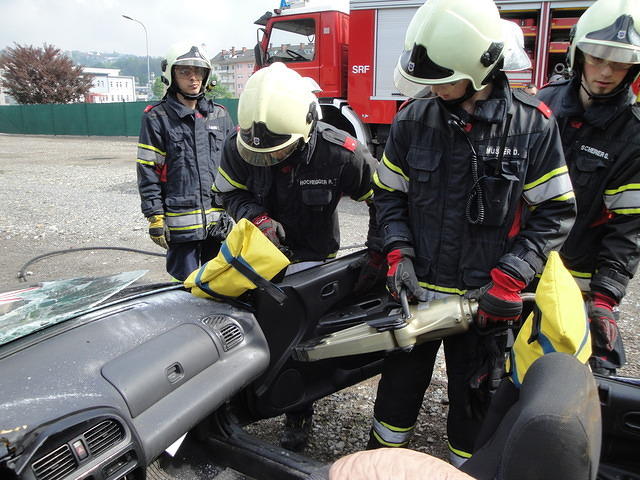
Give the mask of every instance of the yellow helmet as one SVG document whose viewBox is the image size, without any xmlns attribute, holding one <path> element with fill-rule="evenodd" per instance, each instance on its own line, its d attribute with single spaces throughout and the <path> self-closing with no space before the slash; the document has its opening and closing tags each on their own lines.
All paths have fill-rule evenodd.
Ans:
<svg viewBox="0 0 640 480">
<path fill-rule="evenodd" d="M 312 79 L 303 77 L 279 61 L 270 66 L 259 70 L 250 77 L 240 97 L 238 107 L 238 121 L 240 129 L 236 138 L 237 147 L 241 156 L 247 163 L 258 166 L 271 166 L 283 161 L 292 154 L 301 143 L 307 143 L 319 117 L 319 104 L 314 92 L 321 90 Z"/>
<path fill-rule="evenodd" d="M 407 96 L 417 98 L 425 96 L 430 90 L 429 85 L 450 83 L 465 79 L 470 80 L 475 90 L 480 90 L 487 84 L 503 56 L 503 30 L 498 10 L 493 0 L 429 0 L 417 10 L 406 32 L 404 49 L 398 61 L 394 74 L 395 84 L 399 91 Z"/>
</svg>

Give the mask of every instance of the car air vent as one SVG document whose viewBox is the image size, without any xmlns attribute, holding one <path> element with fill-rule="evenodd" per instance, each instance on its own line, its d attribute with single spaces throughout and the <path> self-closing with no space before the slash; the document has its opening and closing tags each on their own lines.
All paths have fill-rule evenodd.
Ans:
<svg viewBox="0 0 640 480">
<path fill-rule="evenodd" d="M 202 322 L 210 328 L 218 337 L 222 343 L 224 351 L 228 351 L 242 342 L 244 338 L 244 334 L 242 329 L 238 323 L 230 317 L 222 315 L 216 315 L 203 318 Z"/>
<path fill-rule="evenodd" d="M 33 462 L 32 467 L 36 479 L 41 480 L 57 480 L 64 477 L 76 469 L 77 465 L 69 446 L 65 444 L 53 451 Z"/>
<path fill-rule="evenodd" d="M 113 445 L 121 441 L 124 437 L 124 430 L 122 426 L 119 422 L 110 419 L 102 422 L 87 430 L 84 434 L 90 453 L 94 456 L 96 456 Z"/>
</svg>

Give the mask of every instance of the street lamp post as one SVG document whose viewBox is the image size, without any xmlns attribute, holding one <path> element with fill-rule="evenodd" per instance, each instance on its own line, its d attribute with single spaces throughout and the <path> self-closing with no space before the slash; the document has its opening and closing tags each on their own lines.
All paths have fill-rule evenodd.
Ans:
<svg viewBox="0 0 640 480">
<path fill-rule="evenodd" d="M 146 49 L 147 63 L 147 94 L 149 98 L 151 91 L 150 82 L 150 73 L 149 54 L 149 50 L 148 35 L 147 30 L 144 24 L 140 21 L 136 19 L 126 15 L 122 15 L 123 18 L 133 21 L 141 25 L 144 30 L 145 36 Z"/>
</svg>

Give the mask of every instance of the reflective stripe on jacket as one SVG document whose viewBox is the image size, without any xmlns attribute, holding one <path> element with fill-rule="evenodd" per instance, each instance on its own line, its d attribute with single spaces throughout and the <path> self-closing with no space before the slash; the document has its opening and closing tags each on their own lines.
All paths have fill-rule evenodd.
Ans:
<svg viewBox="0 0 640 480">
<path fill-rule="evenodd" d="M 637 269 L 640 258 L 640 107 L 631 105 L 634 96 L 625 91 L 608 100 L 594 102 L 585 112 L 578 97 L 580 85 L 577 79 L 551 84 L 541 90 L 538 95 L 553 111 L 558 121 L 566 160 L 576 195 L 578 216 L 572 231 L 560 252 L 564 263 L 578 281 L 583 290 L 596 289 L 619 300 L 624 296 L 628 282 Z"/>
<path fill-rule="evenodd" d="M 366 201 L 373 195 L 372 178 L 377 162 L 362 145 L 342 131 L 320 121 L 307 146 L 290 157 L 286 162 L 270 167 L 259 167 L 248 164 L 240 157 L 236 145 L 236 134 L 230 135 L 225 143 L 220 168 L 216 177 L 215 188 L 220 192 L 226 211 L 237 221 L 242 218 L 253 219 L 264 212 L 282 224 L 286 235 L 285 244 L 292 250 L 294 261 L 322 260 L 334 256 L 340 245 L 339 225 L 336 209 L 342 195 L 348 195 L 355 200 Z"/>
<path fill-rule="evenodd" d="M 474 114 L 470 116 L 461 111 L 455 116 L 438 98 L 415 100 L 397 114 L 391 128 L 383 159 L 374 178 L 376 186 L 374 199 L 387 251 L 397 243 L 413 245 L 416 255 L 414 263 L 416 273 L 423 287 L 439 292 L 460 294 L 489 282 L 489 271 L 497 266 L 528 283 L 541 269 L 549 251 L 560 246 L 568 234 L 575 217 L 575 203 L 556 124 L 539 102 L 523 93 L 512 93 L 503 75 L 493 83 L 490 99 L 477 102 Z M 473 195 L 472 151 L 477 156 L 477 177 L 482 192 Z M 511 116 L 508 132 L 504 132 L 509 114 Z M 482 216 L 483 222 L 474 224 L 468 217 L 475 222 Z"/>
<path fill-rule="evenodd" d="M 137 173 L 142 212 L 146 217 L 156 214 L 164 214 L 166 223 L 169 229 L 171 242 L 184 242 L 205 239 L 206 227 L 216 222 L 222 209 L 215 201 L 211 187 L 219 163 L 224 138 L 234 127 L 227 110 L 211 101 L 203 99 L 198 102 L 197 113 L 182 104 L 170 93 L 166 99 L 148 108 L 143 115 L 137 155 Z"/>
</svg>

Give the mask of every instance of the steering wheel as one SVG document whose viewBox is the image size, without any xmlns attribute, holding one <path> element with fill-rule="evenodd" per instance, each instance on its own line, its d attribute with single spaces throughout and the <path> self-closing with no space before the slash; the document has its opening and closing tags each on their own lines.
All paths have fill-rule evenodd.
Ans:
<svg viewBox="0 0 640 480">
<path fill-rule="evenodd" d="M 304 56 L 295 51 L 290 49 L 286 49 L 286 53 L 288 53 L 293 59 L 301 61 L 308 61 L 308 59 Z"/>
</svg>

